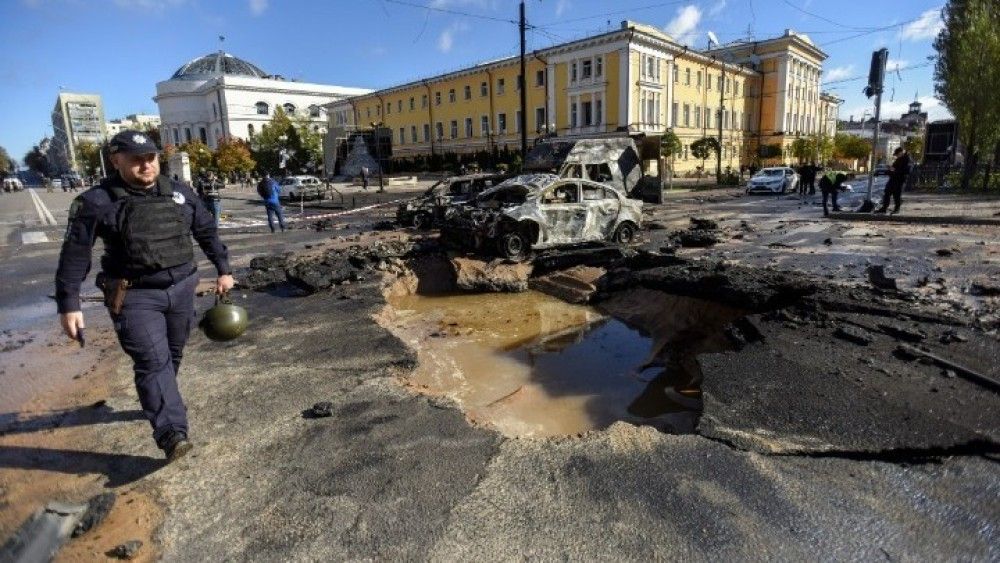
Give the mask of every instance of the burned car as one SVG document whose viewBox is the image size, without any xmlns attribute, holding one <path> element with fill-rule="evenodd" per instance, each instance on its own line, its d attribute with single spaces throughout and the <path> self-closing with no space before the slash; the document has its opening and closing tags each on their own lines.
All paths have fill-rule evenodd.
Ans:
<svg viewBox="0 0 1000 563">
<path fill-rule="evenodd" d="M 446 178 L 434 184 L 419 197 L 402 202 L 398 207 L 396 218 L 398 224 L 405 226 L 411 226 L 422 229 L 427 229 L 440 223 L 444 218 L 445 210 L 451 205 L 467 202 L 483 190 L 496 185 L 509 178 L 510 174 L 480 173 Z"/>
<path fill-rule="evenodd" d="M 588 180 L 562 177 L 552 174 L 520 175 L 482 192 L 470 204 L 449 208 L 442 229 L 442 239 L 451 245 L 486 252 L 494 251 L 502 257 L 514 260 L 524 259 L 532 249 L 544 249 L 603 241 L 627 244 L 633 240 L 641 224 L 643 202 L 629 198 L 621 191 L 611 186 Z"/>
</svg>

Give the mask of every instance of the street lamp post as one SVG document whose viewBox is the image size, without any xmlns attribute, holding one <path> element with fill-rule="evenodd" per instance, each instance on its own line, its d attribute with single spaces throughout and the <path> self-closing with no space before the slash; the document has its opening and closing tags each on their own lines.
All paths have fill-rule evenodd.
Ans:
<svg viewBox="0 0 1000 563">
<path fill-rule="evenodd" d="M 371 125 L 373 129 L 373 137 L 376 155 L 375 156 L 378 167 L 379 187 L 378 192 L 381 193 L 385 191 L 384 186 L 382 165 L 379 134 L 379 129 L 383 126 L 383 122 L 372 122 Z"/>
</svg>

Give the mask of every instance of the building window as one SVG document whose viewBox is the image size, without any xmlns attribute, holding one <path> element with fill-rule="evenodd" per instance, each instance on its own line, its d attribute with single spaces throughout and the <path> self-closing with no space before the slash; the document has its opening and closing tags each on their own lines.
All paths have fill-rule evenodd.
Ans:
<svg viewBox="0 0 1000 563">
<path fill-rule="evenodd" d="M 411 111 L 415 109 L 415 101 L 414 97 L 410 97 L 409 100 L 409 108 Z"/>
<path fill-rule="evenodd" d="M 454 103 L 456 100 L 456 94 L 455 89 L 450 89 L 449 92 L 449 103 Z"/>
<path fill-rule="evenodd" d="M 545 70 L 538 70 L 536 73 L 535 87 L 540 87 L 545 85 Z"/>
<path fill-rule="evenodd" d="M 515 111 L 515 131 L 516 133 L 520 133 L 521 129 L 521 115 L 522 115 L 520 110 Z"/>
<path fill-rule="evenodd" d="M 679 126 L 678 115 L 678 110 L 679 106 L 678 102 L 673 102 L 671 110 L 671 124 L 675 126 Z M 652 109 L 651 112 L 652 114 Z"/>
<path fill-rule="evenodd" d="M 522 77 L 519 73 L 516 77 L 515 85 L 515 89 L 516 91 L 520 91 L 522 82 L 523 82 Z"/>
<path fill-rule="evenodd" d="M 469 138 L 473 137 L 473 120 L 471 117 L 467 117 L 464 122 L 465 126 L 465 138 Z"/>
<path fill-rule="evenodd" d="M 430 125 L 428 124 L 423 124 L 423 140 L 425 143 L 430 141 L 431 140 L 430 129 Z"/>
<path fill-rule="evenodd" d="M 370 107 L 366 107 L 366 117 L 369 118 L 371 117 L 371 114 Z"/>
<path fill-rule="evenodd" d="M 428 95 L 424 94 L 421 99 L 421 107 L 423 108 L 427 108 L 428 106 Z"/>
<path fill-rule="evenodd" d="M 535 114 L 536 132 L 541 133 L 546 127 L 546 109 L 543 107 L 539 107 L 535 109 Z"/>
<path fill-rule="evenodd" d="M 269 115 L 269 105 L 265 102 L 257 102 L 255 106 L 257 114 L 262 115 Z"/>
<path fill-rule="evenodd" d="M 203 144 L 207 144 L 208 140 L 207 133 L 206 129 L 203 127 L 199 127 L 199 137 L 201 141 Z"/>
<path fill-rule="evenodd" d="M 184 130 L 185 136 L 185 142 L 191 142 L 192 138 L 191 131 L 191 129 L 186 127 Z"/>
<path fill-rule="evenodd" d="M 589 58 L 582 61 L 581 70 L 581 79 L 588 79 L 592 78 L 593 72 L 592 62 Z"/>
<path fill-rule="evenodd" d="M 391 113 L 391 102 L 387 102 L 385 108 L 386 106 L 386 113 L 387 115 Z"/>
<path fill-rule="evenodd" d="M 457 120 L 450 120 L 450 138 L 455 140 L 458 136 L 458 124 Z"/>
<path fill-rule="evenodd" d="M 595 97 L 595 116 L 594 121 L 595 125 L 603 125 L 603 106 L 601 97 Z"/>
<path fill-rule="evenodd" d="M 212 104 L 213 114 L 213 118 L 216 119 L 218 118 L 217 108 L 216 103 L 213 102 Z"/>
<path fill-rule="evenodd" d="M 706 108 L 704 112 L 705 123 L 705 127 L 709 129 L 713 128 L 712 127 L 712 118 L 711 120 L 712 115 L 708 108 Z M 708 85 L 711 82 L 707 82 Z"/>
<path fill-rule="evenodd" d="M 319 107 L 315 105 L 311 105 L 310 107 L 309 105 L 309 116 L 313 118 L 317 118 L 320 117 L 320 109 Z"/>
<path fill-rule="evenodd" d="M 480 87 L 480 93 L 481 97 L 484 97 L 488 96 L 488 84 L 486 81 L 482 81 Z"/>
<path fill-rule="evenodd" d="M 440 92 L 436 92 L 434 93 L 435 99 L 435 106 L 439 106 L 441 103 L 441 94 Z"/>
<path fill-rule="evenodd" d="M 400 127 L 402 128 L 399 128 L 399 141 L 400 145 L 405 144 L 405 128 Z"/>
<path fill-rule="evenodd" d="M 602 77 L 603 73 L 603 57 L 598 55 L 595 59 L 595 77 Z"/>
<path fill-rule="evenodd" d="M 691 83 L 691 69 L 686 67 L 685 72 L 685 85 L 690 85 Z"/>
<path fill-rule="evenodd" d="M 173 135 L 174 143 L 175 145 L 180 144 L 179 133 L 178 129 L 174 128 L 176 129 L 173 129 Z"/>
<path fill-rule="evenodd" d="M 503 95 L 505 92 L 505 79 L 503 78 L 498 78 L 497 81 L 497 91 L 498 95 Z"/>
<path fill-rule="evenodd" d="M 701 71 L 697 71 L 696 76 L 696 88 L 701 88 L 702 84 L 702 73 Z"/>
<path fill-rule="evenodd" d="M 690 107 L 688 104 L 684 104 L 683 109 L 683 127 L 690 127 Z"/>
<path fill-rule="evenodd" d="M 576 101 L 576 98 L 572 98 L 570 102 L 570 127 L 573 128 L 577 127 L 578 110 Z"/>
<path fill-rule="evenodd" d="M 293 104 L 289 103 L 285 103 L 283 106 L 284 112 L 288 115 L 294 115 L 296 110 L 296 108 Z"/>
<path fill-rule="evenodd" d="M 701 109 L 699 106 L 695 106 L 697 107 L 694 107 L 694 123 L 695 127 L 701 127 Z"/>
<path fill-rule="evenodd" d="M 464 99 L 466 100 L 470 100 L 472 96 L 471 91 L 471 86 L 469 85 L 465 85 L 464 88 Z"/>
<path fill-rule="evenodd" d="M 403 103 L 402 99 L 401 99 L 397 101 L 397 112 L 400 113 L 403 111 Z"/>
<path fill-rule="evenodd" d="M 738 82 L 734 82 L 734 95 L 736 95 L 738 96 L 740 92 L 740 85 Z"/>
<path fill-rule="evenodd" d="M 435 125 L 435 130 L 436 136 L 439 141 L 443 140 L 444 134 L 443 126 L 442 122 L 437 122 Z"/>
<path fill-rule="evenodd" d="M 498 132 L 502 135 L 506 134 L 507 130 L 506 113 L 498 113 Z"/>
<path fill-rule="evenodd" d="M 570 70 L 570 81 L 572 82 L 576 82 L 577 80 L 577 64 L 575 61 L 571 63 Z"/>
<path fill-rule="evenodd" d="M 411 125 L 410 131 L 411 135 L 411 142 L 413 143 L 417 143 L 418 141 L 417 132 L 417 128 L 415 125 Z"/>
<path fill-rule="evenodd" d="M 718 80 L 717 85 L 720 92 L 724 90 L 723 76 L 720 74 L 717 80 Z"/>
<path fill-rule="evenodd" d="M 581 104 L 582 118 L 582 126 L 589 126 L 593 125 L 593 105 L 591 101 L 585 101 Z"/>
<path fill-rule="evenodd" d="M 481 118 L 481 135 L 485 137 L 489 135 L 489 123 L 488 116 L 484 115 Z"/>
</svg>

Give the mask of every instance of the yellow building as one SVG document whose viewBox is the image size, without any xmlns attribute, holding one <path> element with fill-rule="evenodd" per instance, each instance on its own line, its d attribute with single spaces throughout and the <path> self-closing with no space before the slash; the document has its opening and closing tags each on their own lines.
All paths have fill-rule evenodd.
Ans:
<svg viewBox="0 0 1000 563">
<path fill-rule="evenodd" d="M 691 172 L 703 164 L 714 170 L 714 162 L 704 163 L 690 154 L 690 143 L 707 136 L 722 137 L 723 165 L 735 168 L 753 161 L 758 143 L 789 145 L 796 135 L 820 130 L 819 76 L 825 55 L 806 38 L 789 31 L 781 37 L 760 42 L 731 44 L 705 52 L 685 47 L 655 27 L 624 20 L 618 30 L 535 51 L 526 56 L 527 129 L 530 143 L 539 136 L 580 137 L 624 131 L 658 135 L 671 128 L 681 140 L 684 148 L 676 155 L 674 166 L 678 173 Z M 328 141 L 334 142 L 359 129 L 371 129 L 373 123 L 392 132 L 392 158 L 411 158 L 418 155 L 472 152 L 506 147 L 515 151 L 520 145 L 519 58 L 510 57 L 327 104 L 329 120 Z"/>
</svg>

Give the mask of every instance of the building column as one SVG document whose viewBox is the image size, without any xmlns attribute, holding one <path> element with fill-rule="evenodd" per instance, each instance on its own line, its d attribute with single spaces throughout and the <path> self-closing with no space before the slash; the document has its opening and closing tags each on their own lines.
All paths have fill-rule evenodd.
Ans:
<svg viewBox="0 0 1000 563">
<path fill-rule="evenodd" d="M 673 70 L 676 63 L 673 57 L 668 60 L 667 66 L 666 109 L 666 127 L 670 128 L 674 127 L 672 110 L 674 98 L 673 93 L 673 87 L 674 83 L 673 76 Z"/>
<path fill-rule="evenodd" d="M 546 129 L 550 123 L 555 125 L 555 130 L 548 132 L 553 133 L 558 133 L 557 106 L 556 99 L 555 80 L 556 64 L 549 62 L 546 66 L 546 83 L 545 85 L 547 93 L 546 98 Z"/>
</svg>

